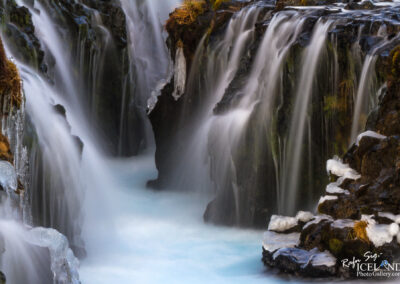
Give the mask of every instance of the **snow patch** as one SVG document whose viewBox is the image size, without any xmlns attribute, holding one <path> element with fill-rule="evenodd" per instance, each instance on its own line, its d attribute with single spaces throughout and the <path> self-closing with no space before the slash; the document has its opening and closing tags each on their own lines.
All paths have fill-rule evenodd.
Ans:
<svg viewBox="0 0 400 284">
<path fill-rule="evenodd" d="M 314 218 L 314 216 L 311 212 L 305 211 L 299 211 L 296 215 L 296 217 L 295 217 L 297 220 L 305 223 L 309 221 L 313 218 Z"/>
<path fill-rule="evenodd" d="M 344 228 L 350 227 L 354 227 L 355 223 L 355 221 L 350 219 L 336 219 L 331 225 L 331 227 L 343 229 Z"/>
<path fill-rule="evenodd" d="M 281 248 L 289 248 L 297 246 L 299 244 L 300 234 L 300 233 L 281 234 L 270 231 L 265 231 L 263 237 L 263 248 L 268 251 L 271 252 Z"/>
<path fill-rule="evenodd" d="M 268 230 L 272 231 L 281 232 L 288 230 L 298 225 L 298 221 L 295 217 L 291 217 L 276 215 L 272 215 L 268 226 Z"/>
<path fill-rule="evenodd" d="M 313 256 L 311 264 L 314 266 L 324 266 L 331 267 L 336 265 L 336 259 L 330 252 L 326 250 L 323 252 L 319 252 L 317 248 L 314 248 L 314 249 L 310 251 L 315 253 Z"/>
<path fill-rule="evenodd" d="M 331 216 L 323 214 L 319 215 L 313 216 L 315 217 L 302 228 L 305 229 L 309 226 L 313 224 L 317 224 L 321 222 L 322 221 L 326 220 L 329 221 L 333 221 L 333 218 Z"/>
<path fill-rule="evenodd" d="M 338 198 L 337 196 L 331 195 L 324 195 L 326 196 L 322 196 L 319 201 L 318 204 L 319 205 L 323 203 L 328 200 L 337 200 Z"/>
<path fill-rule="evenodd" d="M 382 135 L 376 132 L 369 130 L 358 135 L 356 142 L 356 145 L 359 146 L 359 144 L 360 140 L 364 137 L 371 137 L 376 138 L 382 140 L 387 138 L 387 136 Z"/>
<path fill-rule="evenodd" d="M 328 184 L 326 188 L 326 192 L 330 194 L 343 194 L 348 195 L 351 193 L 347 190 L 343 189 L 342 188 L 338 186 L 336 182 L 334 182 L 329 184 Z"/>
<path fill-rule="evenodd" d="M 368 238 L 376 247 L 380 247 L 386 243 L 390 243 L 393 239 L 393 237 L 398 235 L 399 231 L 399 226 L 397 223 L 393 223 L 389 225 L 380 224 L 376 224 L 376 222 L 373 218 L 372 219 L 373 215 L 362 215 L 361 221 L 362 220 L 367 221 L 368 223 L 366 230 Z"/>
<path fill-rule="evenodd" d="M 332 159 L 328 159 L 326 167 L 328 174 L 333 174 L 339 177 L 342 177 L 355 180 L 360 178 L 361 176 L 354 169 L 350 168 L 348 164 L 344 164 L 341 160 L 341 159 L 336 156 Z"/>
<path fill-rule="evenodd" d="M 400 215 L 394 215 L 393 213 L 387 212 L 379 212 L 378 215 L 380 217 L 384 217 L 390 219 L 395 222 L 395 223 L 400 224 Z"/>
</svg>

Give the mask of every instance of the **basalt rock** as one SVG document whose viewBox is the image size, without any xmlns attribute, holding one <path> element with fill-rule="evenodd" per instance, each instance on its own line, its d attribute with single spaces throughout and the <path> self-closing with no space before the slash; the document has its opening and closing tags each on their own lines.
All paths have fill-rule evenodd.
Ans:
<svg viewBox="0 0 400 284">
<path fill-rule="evenodd" d="M 47 71 L 47 67 L 44 61 L 44 52 L 39 41 L 35 35 L 35 28 L 32 21 L 32 16 L 29 10 L 25 7 L 18 6 L 14 0 L 8 0 L 1 4 L 0 5 L 1 9 L 0 14 L 2 21 L 5 38 L 13 49 L 16 51 L 17 58 L 27 64 L 28 64 L 44 73 Z"/>
</svg>

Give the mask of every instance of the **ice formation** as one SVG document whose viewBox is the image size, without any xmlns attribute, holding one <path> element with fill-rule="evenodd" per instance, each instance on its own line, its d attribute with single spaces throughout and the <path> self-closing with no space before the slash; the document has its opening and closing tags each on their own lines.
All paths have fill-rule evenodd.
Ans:
<svg viewBox="0 0 400 284">
<path fill-rule="evenodd" d="M 359 144 L 360 140 L 364 137 L 371 137 L 379 139 L 386 139 L 387 137 L 376 132 L 369 130 L 358 135 L 356 142 L 356 145 L 359 146 Z"/>
<path fill-rule="evenodd" d="M 18 186 L 16 172 L 14 166 L 10 163 L 6 161 L 0 161 L 0 184 L 5 191 L 10 195 L 15 191 L 17 190 L 17 184 Z"/>
<path fill-rule="evenodd" d="M 79 263 L 78 259 L 74 255 L 72 251 L 69 247 L 68 241 L 66 237 L 55 229 L 39 227 L 35 227 L 28 231 L 26 237 L 26 241 L 34 245 L 48 248 L 50 253 L 51 261 L 51 269 L 53 273 L 54 280 L 58 283 L 63 283 L 80 284 L 78 271 Z"/>
<path fill-rule="evenodd" d="M 174 78 L 174 85 L 175 87 L 172 95 L 176 101 L 177 100 L 178 100 L 185 90 L 186 80 L 186 60 L 184 54 L 183 48 L 182 47 L 178 47 L 176 51 L 175 59 Z"/>
<path fill-rule="evenodd" d="M 316 248 L 312 249 L 313 250 L 307 251 L 302 249 L 294 248 L 282 248 L 278 250 L 273 254 L 273 259 L 275 259 L 280 255 L 289 257 L 296 260 L 297 263 L 303 268 L 307 267 L 311 263 L 312 266 L 324 266 L 331 267 L 336 265 L 336 259 L 331 253 L 327 251 L 321 252 Z"/>
</svg>

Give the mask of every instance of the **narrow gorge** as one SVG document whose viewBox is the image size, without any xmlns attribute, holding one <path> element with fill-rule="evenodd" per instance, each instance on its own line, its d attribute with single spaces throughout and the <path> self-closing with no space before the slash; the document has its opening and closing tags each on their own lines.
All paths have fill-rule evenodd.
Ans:
<svg viewBox="0 0 400 284">
<path fill-rule="evenodd" d="M 1 33 L 0 50 L 0 101 L 1 121 L 0 144 L 0 284 L 95 283 L 238 283 L 326 282 L 399 281 L 400 270 L 400 2 L 372 0 L 3 0 L 0 4 Z"/>
</svg>

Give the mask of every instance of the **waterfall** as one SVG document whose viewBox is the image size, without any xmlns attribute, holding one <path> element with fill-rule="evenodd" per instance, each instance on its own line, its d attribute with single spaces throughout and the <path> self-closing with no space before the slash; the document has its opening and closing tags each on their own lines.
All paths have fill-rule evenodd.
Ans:
<svg viewBox="0 0 400 284">
<path fill-rule="evenodd" d="M 240 153 L 240 146 L 239 141 L 245 136 L 245 132 L 252 120 L 262 121 L 261 125 L 270 129 L 272 107 L 277 94 L 276 90 L 282 69 L 282 65 L 290 48 L 301 30 L 304 19 L 294 13 L 277 13 L 272 19 L 266 30 L 257 52 L 252 69 L 244 87 L 235 95 L 239 97 L 239 102 L 236 108 L 225 114 L 215 116 L 215 122 L 209 136 L 209 140 L 214 142 L 208 144 L 214 155 L 212 170 L 214 181 L 217 185 L 217 195 L 223 196 L 219 202 L 211 203 L 206 212 L 206 218 L 218 222 L 224 218 L 221 214 L 232 197 L 235 205 L 235 218 L 229 222 L 240 224 L 247 222 L 241 215 L 246 210 L 242 208 L 243 190 L 241 185 L 237 184 L 236 176 L 242 166 L 236 160 L 235 153 Z M 254 119 L 254 115 L 260 116 Z"/>
<path fill-rule="evenodd" d="M 142 147 L 151 147 L 153 143 L 151 128 L 146 117 L 146 112 L 147 104 L 151 94 L 156 88 L 158 83 L 166 78 L 172 64 L 170 58 L 170 56 L 165 43 L 166 37 L 163 26 L 168 17 L 168 13 L 182 1 L 180 0 L 166 0 L 151 1 L 129 0 L 122 0 L 121 4 L 127 18 L 127 23 L 129 55 L 129 76 L 127 84 L 132 87 L 126 89 L 124 93 L 124 101 L 123 106 L 127 105 L 128 109 L 121 109 L 121 115 L 127 111 L 137 113 L 143 126 L 144 136 L 144 141 L 142 141 Z M 120 135 L 123 137 L 123 131 L 129 131 L 130 126 L 121 123 Z M 125 142 L 120 141 L 119 152 L 122 152 L 122 143 L 130 143 L 129 135 Z"/>
<path fill-rule="evenodd" d="M 303 151 L 303 147 L 306 130 L 308 113 L 312 92 L 312 87 L 315 76 L 316 68 L 322 54 L 328 31 L 332 24 L 330 21 L 323 23 L 320 19 L 314 28 L 313 35 L 308 47 L 305 52 L 302 62 L 302 68 L 296 95 L 290 130 L 287 143 L 287 149 L 285 149 L 285 160 L 283 165 L 284 169 L 281 176 L 281 187 L 279 191 L 279 198 L 280 208 L 279 212 L 295 214 L 295 203 L 297 196 L 299 185 L 298 179 L 300 174 L 299 169 Z M 308 135 L 311 135 L 309 127 L 308 129 Z"/>
<path fill-rule="evenodd" d="M 235 145 L 236 130 L 241 122 L 245 120 L 246 112 L 239 112 L 220 116 L 214 114 L 214 107 L 221 99 L 229 85 L 234 78 L 239 67 L 241 57 L 254 39 L 254 25 L 258 18 L 261 7 L 252 6 L 242 10 L 233 17 L 228 24 L 224 35 L 221 41 L 215 43 L 210 51 L 204 49 L 205 36 L 200 43 L 197 49 L 188 78 L 185 93 L 191 93 L 202 94 L 202 106 L 200 110 L 190 115 L 193 125 L 183 130 L 179 137 L 180 142 L 185 141 L 187 148 L 177 155 L 178 159 L 177 166 L 171 174 L 173 183 L 171 186 L 183 190 L 190 188 L 195 191 L 209 194 L 213 183 L 223 179 L 226 175 L 226 170 L 230 168 L 229 154 L 231 145 Z M 203 65 L 206 72 L 204 79 L 206 85 L 200 83 L 203 79 L 199 79 L 198 67 Z M 214 160 L 209 160 L 209 150 L 219 154 Z M 207 61 L 203 63 L 204 53 L 208 53 Z M 192 126 L 196 129 L 192 134 Z"/>
</svg>

